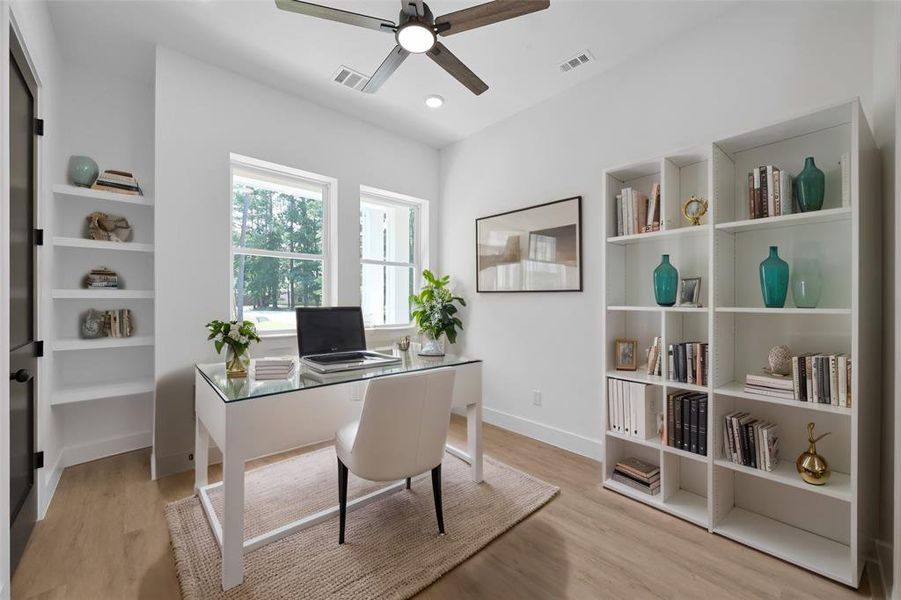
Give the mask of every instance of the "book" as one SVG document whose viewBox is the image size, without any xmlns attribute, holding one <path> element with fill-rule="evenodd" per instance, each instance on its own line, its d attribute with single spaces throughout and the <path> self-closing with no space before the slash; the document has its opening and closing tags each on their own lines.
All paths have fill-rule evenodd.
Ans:
<svg viewBox="0 0 901 600">
<path fill-rule="evenodd" d="M 698 454 L 706 456 L 707 454 L 707 420 L 708 400 L 706 394 L 703 398 L 699 398 L 698 405 Z"/>
<path fill-rule="evenodd" d="M 616 236 L 623 236 L 624 234 L 623 224 L 622 205 L 622 193 L 616 195 L 615 202 L 616 200 Z"/>
<path fill-rule="evenodd" d="M 659 492 L 659 484 L 653 487 L 644 485 L 614 471 L 613 476 L 613 480 L 649 495 L 657 495 Z"/>
<path fill-rule="evenodd" d="M 765 187 L 765 194 L 767 205 L 767 216 L 778 216 L 775 207 L 775 201 L 773 177 L 773 168 L 770 164 L 761 168 L 765 174 L 765 180 L 761 187 Z"/>
<path fill-rule="evenodd" d="M 660 467 L 647 462 L 635 457 L 630 457 L 616 463 L 615 468 L 624 470 L 635 474 L 641 477 L 649 478 L 660 473 Z"/>
<path fill-rule="evenodd" d="M 690 451 L 690 437 L 691 433 L 690 428 L 690 398 L 683 398 L 681 402 L 682 436 L 682 442 L 681 449 L 688 451 Z"/>
<path fill-rule="evenodd" d="M 781 184 L 780 179 L 781 173 L 779 169 L 775 167 L 767 167 L 772 171 L 773 195 L 773 199 L 775 214 L 778 215 L 783 215 L 782 211 Z"/>
<path fill-rule="evenodd" d="M 692 397 L 689 401 L 689 451 L 693 453 L 698 453 L 699 414 L 698 397 Z"/>
</svg>

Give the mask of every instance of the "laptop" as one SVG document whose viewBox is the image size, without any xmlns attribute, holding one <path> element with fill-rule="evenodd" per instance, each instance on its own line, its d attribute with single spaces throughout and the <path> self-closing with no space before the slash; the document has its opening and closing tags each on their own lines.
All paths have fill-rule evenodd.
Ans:
<svg viewBox="0 0 901 600">
<path fill-rule="evenodd" d="M 365 333 L 361 307 L 297 307 L 296 314 L 299 356 L 302 365 L 317 373 L 333 373 L 385 366 L 400 363 L 401 358 L 366 350 Z"/>
</svg>

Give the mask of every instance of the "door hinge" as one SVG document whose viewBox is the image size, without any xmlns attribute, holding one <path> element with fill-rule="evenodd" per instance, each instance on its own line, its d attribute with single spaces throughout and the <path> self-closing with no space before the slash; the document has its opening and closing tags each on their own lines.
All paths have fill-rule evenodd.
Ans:
<svg viewBox="0 0 901 600">
<path fill-rule="evenodd" d="M 44 120 L 40 118 L 35 118 L 34 123 L 34 129 L 35 135 L 40 136 L 44 136 Z"/>
<path fill-rule="evenodd" d="M 44 357 L 44 341 L 42 340 L 32 342 L 34 345 L 34 357 Z"/>
<path fill-rule="evenodd" d="M 34 244 L 37 246 L 44 246 L 44 230 L 35 228 L 34 231 Z"/>
<path fill-rule="evenodd" d="M 39 451 L 34 454 L 34 459 L 35 469 L 39 469 L 44 467 L 44 451 Z"/>
</svg>

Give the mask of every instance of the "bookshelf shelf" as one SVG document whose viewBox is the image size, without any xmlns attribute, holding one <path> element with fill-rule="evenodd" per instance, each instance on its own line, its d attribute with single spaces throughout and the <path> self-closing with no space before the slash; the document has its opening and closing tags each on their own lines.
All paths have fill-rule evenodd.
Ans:
<svg viewBox="0 0 901 600">
<path fill-rule="evenodd" d="M 129 242 L 117 242 L 101 241 L 67 237 L 54 237 L 53 242 L 54 246 L 111 251 L 120 251 L 145 252 L 152 253 L 154 250 L 153 244 Z"/>
<path fill-rule="evenodd" d="M 840 208 L 825 209 L 818 211 L 755 219 L 750 219 L 720 223 L 715 226 L 717 230 L 730 232 L 734 233 L 765 229 L 773 229 L 811 225 L 840 221 L 850 221 L 852 214 L 851 207 L 838 207 Z"/>
<path fill-rule="evenodd" d="M 638 437 L 632 436 L 612 430 L 607 430 L 607 435 L 628 442 L 651 448 L 659 449 L 661 445 L 659 436 L 649 439 L 642 439 Z"/>
<path fill-rule="evenodd" d="M 51 296 L 55 299 L 154 299 L 154 290 L 107 289 L 54 289 Z"/>
<path fill-rule="evenodd" d="M 852 409 L 848 408 L 818 403 L 785 399 L 767 396 L 744 391 L 743 385 L 736 382 L 731 382 L 728 384 L 715 388 L 715 393 L 729 396 L 785 406 L 795 407 L 801 409 L 848 416 L 850 417 L 852 413 Z"/>
<path fill-rule="evenodd" d="M 109 337 L 93 339 L 62 339 L 56 340 L 53 344 L 53 350 L 58 352 L 84 350 L 90 350 L 133 347 L 150 346 L 154 346 L 154 340 L 153 336 L 134 336 L 125 338 L 117 338 Z"/>
<path fill-rule="evenodd" d="M 833 471 L 830 480 L 825 485 L 819 486 L 810 485 L 801 480 L 792 461 L 784 459 L 780 460 L 773 471 L 767 471 L 737 464 L 724 459 L 718 459 L 714 461 L 716 466 L 733 470 L 733 471 L 801 489 L 811 493 L 818 494 L 846 502 L 851 502 L 851 483 L 849 474 Z"/>
<path fill-rule="evenodd" d="M 856 587 L 857 583 L 857 576 L 852 577 L 853 555 L 849 546 L 773 519 L 736 507 L 731 510 L 713 529 L 714 532 L 822 575 Z"/>
<path fill-rule="evenodd" d="M 54 194 L 71 198 L 80 198 L 95 201 L 113 202 L 143 206 L 153 207 L 154 203 L 153 199 L 145 196 L 138 196 L 105 191 L 93 190 L 93 189 L 64 184 L 55 184 L 52 189 Z"/>
<path fill-rule="evenodd" d="M 154 383 L 152 379 L 139 381 L 113 382 L 96 385 L 82 385 L 59 389 L 54 392 L 51 397 L 51 405 L 69 404 L 99 399 L 150 393 L 154 391 Z"/>
<path fill-rule="evenodd" d="M 707 456 L 695 455 L 654 440 L 656 447 L 607 431 L 610 386 L 604 384 L 603 437 L 605 462 L 600 479 L 607 488 L 796 565 L 857 588 L 876 524 L 879 477 L 878 445 L 869 442 L 880 435 L 879 405 L 881 373 L 882 300 L 871 284 L 881 276 L 879 156 L 858 99 L 853 100 L 678 153 L 608 170 L 602 175 L 604 275 L 601 320 L 605 376 L 654 386 L 641 391 L 656 413 L 666 409 L 667 395 L 678 390 L 706 394 Z M 848 408 L 744 392 L 744 376 L 760 371 L 772 346 L 785 344 L 795 353 L 850 355 L 854 370 L 850 383 L 854 407 Z M 782 174 L 798 175 L 808 155 L 827 173 L 824 210 L 750 220 L 748 174 L 761 165 L 777 166 Z M 737 409 L 779 426 L 779 462 L 771 473 L 731 463 L 723 451 L 723 416 Z M 790 275 L 811 261 L 819 262 L 823 283 L 820 309 L 795 308 L 791 290 L 785 308 L 763 308 L 758 269 L 772 245 L 789 265 Z M 662 231 L 617 237 L 621 211 L 617 199 L 628 186 L 646 196 L 659 183 Z M 656 307 L 651 277 L 665 253 L 683 278 L 701 277 L 701 307 Z M 680 342 L 708 343 L 708 386 L 667 381 L 667 351 Z M 806 425 L 814 420 L 819 431 L 833 431 L 824 449 L 834 473 L 826 486 L 809 486 L 797 475 L 794 458 L 807 449 Z M 642 352 L 657 338 L 662 341 L 664 377 L 613 370 L 616 339 L 636 340 Z M 660 465 L 660 497 L 650 497 L 609 479 L 616 463 L 630 457 Z M 708 211 L 700 227 L 686 227 L 680 205 L 690 194 L 708 199 Z"/>
</svg>

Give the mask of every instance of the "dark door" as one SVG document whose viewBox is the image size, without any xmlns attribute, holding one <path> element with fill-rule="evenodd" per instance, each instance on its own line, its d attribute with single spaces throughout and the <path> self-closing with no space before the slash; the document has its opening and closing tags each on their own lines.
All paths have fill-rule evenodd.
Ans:
<svg viewBox="0 0 901 600">
<path fill-rule="evenodd" d="M 11 568 L 15 570 L 34 525 L 37 514 L 35 483 L 35 380 L 37 369 L 35 346 L 34 257 L 35 173 L 35 100 L 30 78 L 26 79 L 27 67 L 16 58 L 16 53 L 11 53 L 9 90 L 10 184 L 10 372 L 10 466 Z"/>
</svg>

